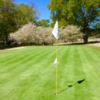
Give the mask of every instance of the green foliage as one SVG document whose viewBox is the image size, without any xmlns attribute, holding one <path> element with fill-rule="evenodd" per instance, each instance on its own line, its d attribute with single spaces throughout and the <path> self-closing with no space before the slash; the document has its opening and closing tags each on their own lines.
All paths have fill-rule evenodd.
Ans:
<svg viewBox="0 0 100 100">
<path fill-rule="evenodd" d="M 17 5 L 17 9 L 16 7 L 17 11 L 16 16 L 17 24 L 21 25 L 20 26 L 28 23 L 29 22 L 34 22 L 35 20 L 36 15 L 35 17 L 36 14 L 35 9 L 33 7 L 23 4 L 19 4 L 21 5 Z"/>
<path fill-rule="evenodd" d="M 47 27 L 49 26 L 49 20 L 46 20 L 42 19 L 44 20 L 40 20 L 36 22 L 37 27 L 38 26 L 42 26 Z"/>
<path fill-rule="evenodd" d="M 90 23 L 95 20 L 96 16 L 99 16 L 100 12 L 96 9 L 100 7 L 100 0 L 51 0 L 50 5 L 49 3 L 49 8 L 51 11 L 51 17 L 55 23 L 55 20 L 59 20 L 60 26 L 65 26 L 69 24 L 76 24 L 80 26 L 81 26 L 81 30 L 84 34 L 83 40 L 84 38 L 84 43 L 87 43 L 88 37 L 91 32 L 91 30 L 89 26 L 89 22 Z"/>
<path fill-rule="evenodd" d="M 53 20 L 54 21 L 58 19 L 61 24 L 62 22 L 61 26 L 63 26 L 69 24 L 77 24 L 81 26 L 83 26 L 83 24 L 85 20 L 85 19 L 89 22 L 94 20 L 94 17 L 98 15 L 99 13 L 96 9 L 98 6 L 99 8 L 100 0 L 51 0 L 50 4 L 48 5 L 50 6 L 48 6 L 51 11 L 51 17 Z"/>
<path fill-rule="evenodd" d="M 96 27 L 96 28 L 100 30 L 100 23 L 98 23 Z"/>
<path fill-rule="evenodd" d="M 9 33 L 16 31 L 17 29 L 23 25 L 28 23 L 29 22 L 34 22 L 35 20 L 35 10 L 34 8 L 27 5 L 22 4 L 20 5 L 15 4 L 12 0 L 0 0 L 0 43 L 2 42 L 3 44 L 8 45 L 9 45 Z"/>
<path fill-rule="evenodd" d="M 0 35 L 3 39 L 4 42 L 5 40 L 5 45 L 8 41 L 8 37 L 9 33 L 14 31 L 15 29 L 16 31 L 16 19 L 15 15 L 16 13 L 15 5 L 11 0 L 7 1 L 9 0 L 1 0 L 0 3 Z"/>
</svg>

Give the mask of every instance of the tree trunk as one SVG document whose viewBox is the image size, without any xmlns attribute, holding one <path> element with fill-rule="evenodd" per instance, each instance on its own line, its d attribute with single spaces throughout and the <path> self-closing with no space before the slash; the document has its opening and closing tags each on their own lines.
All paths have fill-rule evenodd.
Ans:
<svg viewBox="0 0 100 100">
<path fill-rule="evenodd" d="M 7 47 L 9 43 L 9 35 L 7 34 L 5 34 L 5 46 Z"/>
<path fill-rule="evenodd" d="M 83 36 L 83 40 L 84 44 L 87 44 L 88 42 L 88 34 L 84 34 Z"/>
</svg>

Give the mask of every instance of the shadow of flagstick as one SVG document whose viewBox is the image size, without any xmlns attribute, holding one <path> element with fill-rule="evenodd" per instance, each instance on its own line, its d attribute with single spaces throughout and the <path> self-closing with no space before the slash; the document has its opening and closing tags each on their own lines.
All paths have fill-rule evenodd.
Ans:
<svg viewBox="0 0 100 100">
<path fill-rule="evenodd" d="M 71 85 L 69 85 L 65 88 L 59 91 L 58 94 L 64 93 L 63 92 L 68 90 L 70 88 L 76 85 L 76 84 L 80 84 L 84 82 L 86 80 L 84 79 L 80 80 L 78 80 L 78 81 Z"/>
<path fill-rule="evenodd" d="M 58 94 L 60 94 L 66 91 L 70 88 L 74 86 L 76 83 L 72 85 L 69 85 L 65 88 L 59 91 Z"/>
</svg>

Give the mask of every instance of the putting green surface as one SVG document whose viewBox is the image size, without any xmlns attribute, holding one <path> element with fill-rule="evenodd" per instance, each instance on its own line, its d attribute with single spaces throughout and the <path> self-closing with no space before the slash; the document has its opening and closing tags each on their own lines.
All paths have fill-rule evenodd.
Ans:
<svg viewBox="0 0 100 100">
<path fill-rule="evenodd" d="M 56 47 L 48 46 L 33 47 L 35 46 L 32 47 L 18 48 L 15 49 L 3 50 L 0 51 L 0 100 L 100 100 L 100 48 L 84 46 L 61 46 L 57 47 L 58 49 L 58 58 L 59 62 L 58 67 L 58 94 L 56 97 L 55 92 L 55 71 L 56 67 L 53 63 L 55 58 L 55 51 Z M 85 79 L 85 81 L 80 84 L 76 82 L 83 79 Z M 72 85 L 72 87 L 68 87 L 68 85 Z"/>
</svg>

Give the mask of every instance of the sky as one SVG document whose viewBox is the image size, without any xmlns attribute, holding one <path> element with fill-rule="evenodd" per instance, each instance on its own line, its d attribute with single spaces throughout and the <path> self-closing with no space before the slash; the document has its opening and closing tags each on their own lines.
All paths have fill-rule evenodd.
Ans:
<svg viewBox="0 0 100 100">
<path fill-rule="evenodd" d="M 30 4 L 34 4 L 35 7 L 37 11 L 37 15 L 39 19 L 39 20 L 44 19 L 50 19 L 50 11 L 47 6 L 48 6 L 48 5 L 50 1 L 51 0 L 13 0 L 17 3 L 20 4 L 21 3 Z"/>
</svg>

